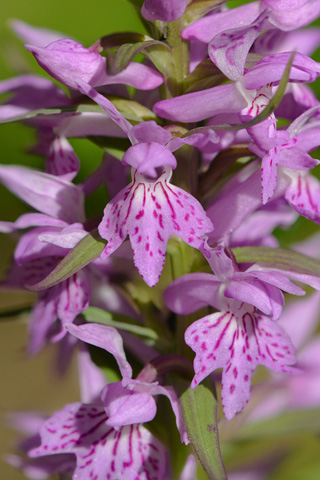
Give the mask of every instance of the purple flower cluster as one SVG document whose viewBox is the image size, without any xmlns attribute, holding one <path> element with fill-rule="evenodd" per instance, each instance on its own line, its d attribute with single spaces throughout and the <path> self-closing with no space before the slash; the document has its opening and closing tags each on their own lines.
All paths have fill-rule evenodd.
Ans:
<svg viewBox="0 0 320 480">
<path fill-rule="evenodd" d="M 21 120 L 36 129 L 37 143 L 33 149 L 45 157 L 44 171 L 9 165 L 0 165 L 0 182 L 33 209 L 13 222 L 0 222 L 1 233 L 20 231 L 13 261 L 4 284 L 38 290 L 38 298 L 30 315 L 28 353 L 37 354 L 48 342 L 60 342 L 58 368 L 65 370 L 74 351 L 79 356 L 82 402 L 70 404 L 46 419 L 35 418 L 27 443 L 20 447 L 28 458 L 8 457 L 9 462 L 23 469 L 29 478 L 45 478 L 55 472 L 78 480 L 168 480 L 172 478 L 170 453 L 164 439 L 157 438 L 157 429 L 147 425 L 157 417 L 157 396 L 167 396 L 183 444 L 195 446 L 174 375 L 181 375 L 192 389 L 214 372 L 220 386 L 224 418 L 230 420 L 247 406 L 251 392 L 251 378 L 259 364 L 272 370 L 268 395 L 261 404 L 247 411 L 250 422 L 299 403 L 297 392 L 302 384 L 311 389 L 303 405 L 320 405 L 320 391 L 310 386 L 319 380 L 319 370 L 310 368 L 319 339 L 304 349 L 297 362 L 294 351 L 305 342 L 299 316 L 284 305 L 284 295 L 303 296 L 306 292 L 294 282 L 320 290 L 320 277 L 313 268 L 303 268 L 311 259 L 301 254 L 299 266 L 279 261 L 279 244 L 273 232 L 276 227 L 290 227 L 300 214 L 320 225 L 320 182 L 310 171 L 320 163 L 309 154 L 320 146 L 320 104 L 309 85 L 320 76 L 320 64 L 309 57 L 320 41 L 320 30 L 303 28 L 320 16 L 320 0 L 261 0 L 230 9 L 222 2 L 204 2 L 181 0 L 144 0 L 140 13 L 149 23 L 150 35 L 136 40 L 128 34 L 104 37 L 88 48 L 56 32 L 35 28 L 18 21 L 12 23 L 15 33 L 27 43 L 26 48 L 49 75 L 69 89 L 69 94 L 50 80 L 31 73 L 0 82 L 0 93 L 11 93 L 0 106 L 0 122 Z M 104 148 L 100 167 L 80 184 L 76 178 L 84 159 L 79 159 L 68 139 L 88 137 Z M 104 184 L 109 201 L 100 207 L 100 217 L 86 219 L 85 210 L 89 195 Z M 109 383 L 91 353 L 106 350 L 102 365 L 111 367 L 120 380 Z M 189 456 L 184 470 L 179 473 L 181 480 L 196 479 L 196 458 Z M 315 293 L 301 302 L 303 315 L 310 319 L 319 294 Z M 111 155 L 110 141 L 116 139 L 123 143 L 121 154 Z M 86 241 L 98 238 L 89 249 L 104 244 L 96 256 L 85 251 Z M 192 380 L 187 345 L 195 352 Z M 142 64 L 131 60 L 141 51 L 146 59 Z M 125 351 L 135 360 L 135 379 Z M 251 247 L 256 257 L 241 258 Z M 315 321 L 306 321 L 306 331 L 314 329 Z M 282 87 L 283 94 L 273 106 L 273 102 Z M 261 251 L 275 256 L 267 261 Z M 316 249 L 302 252 L 317 255 Z M 118 367 L 112 366 L 111 353 Z"/>
</svg>

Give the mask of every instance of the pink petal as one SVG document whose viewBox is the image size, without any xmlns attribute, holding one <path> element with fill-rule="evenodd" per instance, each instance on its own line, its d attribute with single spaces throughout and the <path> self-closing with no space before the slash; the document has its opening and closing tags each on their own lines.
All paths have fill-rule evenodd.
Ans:
<svg viewBox="0 0 320 480">
<path fill-rule="evenodd" d="M 254 52 L 261 55 L 265 55 L 273 53 L 278 53 L 292 51 L 297 51 L 302 54 L 310 56 L 315 51 L 319 44 L 320 40 L 320 33 L 318 28 L 309 28 L 307 29 L 297 30 L 290 32 L 284 32 L 277 29 L 268 30 L 255 41 L 254 46 Z"/>
<path fill-rule="evenodd" d="M 254 245 L 263 246 L 269 246 L 276 247 L 278 244 L 272 233 L 275 228 L 279 226 L 284 227 L 289 227 L 296 221 L 298 214 L 290 208 L 288 204 L 284 203 L 282 199 L 274 201 L 268 204 L 267 208 L 255 211 L 245 220 L 241 224 L 232 235 L 232 245 L 237 246 L 250 246 Z"/>
<path fill-rule="evenodd" d="M 266 315 L 270 315 L 273 320 L 278 319 L 281 313 L 284 302 L 283 294 L 280 289 L 269 284 L 254 278 L 250 278 L 249 276 L 242 278 L 239 273 L 240 281 L 235 274 L 233 281 L 229 281 L 224 292 L 225 297 L 236 299 L 249 305 L 253 305 Z"/>
<path fill-rule="evenodd" d="M 155 417 L 157 409 L 155 400 L 153 398 L 149 393 L 136 392 L 123 387 L 120 382 L 110 384 L 106 385 L 101 394 L 101 399 L 104 405 L 104 408 L 108 417 L 106 424 L 111 426 L 116 429 L 122 426 L 135 424 L 138 423 L 144 423 L 150 421 Z"/>
<path fill-rule="evenodd" d="M 78 403 L 68 405 L 62 410 L 56 413 L 42 425 L 40 431 L 41 445 L 30 452 L 30 456 L 34 458 L 39 456 L 63 453 L 72 453 L 76 455 L 77 463 L 73 476 L 79 480 L 117 480 L 122 477 L 128 480 L 162 480 L 165 468 L 165 454 L 162 446 L 143 426 L 137 425 L 126 426 L 117 431 L 106 425 L 107 416 L 102 406 L 89 405 Z"/>
<path fill-rule="evenodd" d="M 76 244 L 88 234 L 88 232 L 84 230 L 83 225 L 75 223 L 57 231 L 40 233 L 38 236 L 38 241 L 58 246 L 59 247 L 69 249 L 73 248 Z"/>
<path fill-rule="evenodd" d="M 56 266 L 60 258 L 50 256 L 37 258 L 38 257 L 32 258 L 31 255 L 32 261 L 28 261 L 24 262 L 19 265 L 15 262 L 9 271 L 5 283 L 6 285 L 26 287 L 27 286 L 38 282 L 44 279 Z"/>
<path fill-rule="evenodd" d="M 277 183 L 277 169 L 279 161 L 279 148 L 273 148 L 263 157 L 261 167 L 261 191 L 262 203 L 265 204 L 272 198 L 276 189 Z"/>
<path fill-rule="evenodd" d="M 70 100 L 62 89 L 57 86 L 50 80 L 36 75 L 26 74 L 0 81 L 0 93 L 11 92 L 14 94 L 7 100 L 5 105 L 1 107 L 2 111 L 1 118 L 5 118 L 27 112 L 28 111 L 37 109 L 53 107 L 59 105 L 61 106 L 70 104 Z M 11 114 L 10 111 L 5 109 L 11 109 Z"/>
<path fill-rule="evenodd" d="M 285 197 L 291 207 L 295 209 L 300 214 L 316 223 L 320 224 L 320 185 L 318 180 L 310 174 L 300 173 L 292 178 L 292 182 L 286 191 Z"/>
<path fill-rule="evenodd" d="M 106 71 L 96 82 L 90 82 L 91 85 L 98 86 L 117 84 L 116 85 L 122 84 L 130 86 L 140 90 L 152 90 L 156 88 L 162 84 L 165 78 L 156 70 L 146 65 L 139 63 L 134 62 L 130 62 L 128 66 L 125 69 L 118 73 L 113 75 L 106 74 Z"/>
<path fill-rule="evenodd" d="M 108 117 L 120 127 L 125 133 L 128 137 L 132 143 L 136 143 L 136 139 L 132 133 L 132 126 L 108 99 L 99 93 L 88 84 L 77 78 L 76 88 L 84 95 L 86 95 L 94 101 L 107 113 Z"/>
<path fill-rule="evenodd" d="M 288 365 L 295 363 L 294 349 L 289 339 L 281 328 L 274 322 L 265 317 L 256 314 L 254 310 L 244 307 L 235 314 L 230 311 L 216 313 L 203 318 L 195 322 L 186 330 L 185 337 L 186 343 L 197 353 L 194 362 L 195 376 L 191 384 L 193 388 L 217 368 L 223 368 L 222 381 L 222 402 L 226 418 L 230 419 L 244 408 L 250 398 L 250 378 L 256 366 L 260 364 L 277 371 L 288 371 Z"/>
<path fill-rule="evenodd" d="M 294 147 L 288 148 L 282 148 L 280 152 L 280 159 L 279 163 L 284 166 L 296 170 L 308 170 L 312 169 L 319 164 L 319 160 L 313 158 L 307 153 L 299 148 Z M 316 143 L 320 144 L 320 140 Z"/>
<path fill-rule="evenodd" d="M 70 88 L 77 89 L 77 82 L 80 81 L 87 83 L 94 84 L 103 73 L 105 69 L 105 60 L 101 55 L 94 51 L 86 48 L 72 39 L 60 39 L 44 47 L 38 47 L 30 45 L 25 46 L 35 57 L 40 66 L 53 77 Z"/>
<path fill-rule="evenodd" d="M 170 168 L 164 168 L 161 176 L 156 180 L 150 180 L 137 172 L 133 173 L 133 181 L 127 188 L 123 190 L 106 206 L 103 219 L 99 227 L 99 234 L 109 242 L 103 253 L 103 257 L 108 256 L 118 248 L 125 239 L 129 235 L 134 254 L 134 262 L 145 282 L 150 286 L 154 286 L 159 280 L 165 259 L 166 245 L 169 238 L 173 233 L 195 248 L 199 248 L 201 244 L 201 236 L 213 228 L 203 209 L 197 200 L 185 191 L 168 183 L 172 172 Z"/>
<path fill-rule="evenodd" d="M 249 69 L 245 74 L 243 78 L 243 84 L 246 89 L 258 89 L 270 83 L 277 84 L 281 79 L 292 52 L 283 52 L 285 53 L 272 54 L 264 56 L 257 64 Z M 295 53 L 290 71 L 289 78 L 289 82 L 300 82 L 309 83 L 313 82 L 318 78 L 320 71 L 320 64 L 308 57 L 299 53 Z"/>
<path fill-rule="evenodd" d="M 80 397 L 82 401 L 87 403 L 91 402 L 95 402 L 97 398 L 99 398 L 102 390 L 105 385 L 107 380 L 105 375 L 101 369 L 91 360 L 90 354 L 84 343 L 82 343 L 83 348 L 81 348 L 78 354 L 78 369 L 79 377 Z M 74 337 L 69 336 L 70 339 Z M 78 343 L 76 339 L 74 340 Z"/>
<path fill-rule="evenodd" d="M 158 143 L 153 142 L 151 143 L 139 143 L 129 148 L 125 153 L 122 159 L 123 165 L 129 165 L 137 170 L 138 173 L 144 174 L 154 178 L 158 176 L 156 169 L 162 166 L 170 166 L 174 169 L 177 165 L 176 157 L 164 146 Z"/>
<path fill-rule="evenodd" d="M 212 38 L 226 30 L 226 26 L 229 29 L 237 28 L 248 25 L 256 19 L 260 12 L 260 2 L 252 2 L 252 3 L 244 5 L 218 13 L 214 11 L 210 14 L 193 23 L 184 29 L 181 36 L 186 40 L 199 40 L 208 44 Z"/>
<path fill-rule="evenodd" d="M 196 459 L 194 455 L 190 454 L 187 459 L 179 480 L 193 480 L 196 478 L 197 472 L 197 463 Z"/>
<path fill-rule="evenodd" d="M 296 349 L 301 348 L 302 345 L 306 343 L 307 339 L 311 337 L 317 326 L 319 321 L 320 299 L 320 295 L 317 291 L 307 297 L 302 299 L 295 299 L 286 304 L 280 319 L 279 323 L 290 336 L 290 337 Z M 304 321 L 301 321 L 302 317 Z"/>
<path fill-rule="evenodd" d="M 260 34 L 264 28 L 268 15 L 264 11 L 256 20 L 256 21 L 248 26 L 229 30 L 229 28 L 223 32 L 214 37 L 209 44 L 208 49 L 209 56 L 212 61 L 226 76 L 232 80 L 238 80 L 243 74 L 248 53 L 255 40 Z"/>
<path fill-rule="evenodd" d="M 217 247 L 211 248 L 209 247 L 206 242 L 201 250 L 204 255 L 207 259 L 213 271 L 218 278 L 222 282 L 226 281 L 232 278 L 234 274 L 238 269 L 238 267 L 233 259 L 232 259 L 226 254 L 224 245 L 222 244 L 215 246 Z"/>
<path fill-rule="evenodd" d="M 113 355 L 116 360 L 122 375 L 125 378 L 132 378 L 132 370 L 130 365 L 127 361 L 123 347 L 123 343 L 122 338 L 115 328 L 97 324 L 89 324 L 78 326 L 70 323 L 65 325 L 66 329 L 73 335 L 85 342 L 96 346 L 105 350 Z"/>
<path fill-rule="evenodd" d="M 58 132 L 62 135 L 69 138 L 76 137 L 85 137 L 91 135 L 97 135 L 121 138 L 126 138 L 126 135 L 123 130 L 102 112 L 80 112 L 75 115 L 66 116 L 59 122 Z"/>
<path fill-rule="evenodd" d="M 265 282 L 275 286 L 286 292 L 287 292 L 293 295 L 305 295 L 305 292 L 298 286 L 292 283 L 286 276 L 286 272 L 282 273 L 274 271 L 262 271 L 256 270 L 254 265 L 244 272 L 244 275 L 249 275 L 259 279 Z"/>
<path fill-rule="evenodd" d="M 250 214 L 261 206 L 261 198 L 260 171 L 248 172 L 248 169 L 245 169 L 232 179 L 226 187 L 222 189 L 220 193 L 217 197 L 209 206 L 207 210 L 207 215 L 212 221 L 215 228 L 213 232 L 209 234 L 210 242 L 217 242 L 226 240 L 228 237 Z"/>
<path fill-rule="evenodd" d="M 47 158 L 46 167 L 47 172 L 53 175 L 55 175 L 68 181 L 72 181 L 78 172 L 80 167 L 80 163 L 79 159 L 68 141 L 65 137 L 61 136 L 56 136 L 50 145 Z"/>
<path fill-rule="evenodd" d="M 294 3 L 290 0 L 282 0 L 280 3 L 279 0 L 262 0 L 263 6 L 272 10 L 270 18 L 270 22 L 282 30 L 286 31 L 295 29 L 308 24 L 317 19 L 320 14 L 320 0 L 295 0 Z"/>
<path fill-rule="evenodd" d="M 289 400 L 291 408 L 315 408 L 319 407 L 320 399 L 320 358 L 319 354 L 320 342 L 320 336 L 317 335 L 305 346 L 299 355 L 298 360 L 298 366 L 302 369 L 302 373 L 289 379 L 290 398 Z"/>
<path fill-rule="evenodd" d="M 21 236 L 14 253 L 14 260 L 20 265 L 25 265 L 26 263 L 41 259 L 43 266 L 41 270 L 38 264 L 38 271 L 43 270 L 43 278 L 50 273 L 50 268 L 53 269 L 57 264 L 60 259 L 59 257 L 63 256 L 68 252 L 59 246 L 42 242 L 39 238 L 42 234 L 47 235 L 54 235 L 58 236 L 61 228 L 53 227 L 40 227 L 29 230 L 28 232 Z M 50 256 L 52 260 L 48 260 Z"/>
<path fill-rule="evenodd" d="M 60 32 L 55 31 L 43 28 L 32 26 L 27 23 L 20 20 L 15 19 L 10 21 L 10 27 L 19 38 L 25 43 L 29 43 L 35 46 L 40 47 L 44 47 L 53 42 L 59 40 L 66 38 L 66 35 Z"/>
<path fill-rule="evenodd" d="M 219 309 L 220 303 L 218 295 L 221 284 L 220 280 L 214 275 L 206 273 L 192 273 L 178 278 L 168 286 L 164 293 L 164 299 L 169 308 L 178 314 L 187 315 L 205 306 L 210 305 Z"/>
<path fill-rule="evenodd" d="M 57 306 L 57 311 L 59 319 L 64 323 L 69 322 L 73 322 L 77 316 L 85 310 L 89 305 L 91 297 L 91 284 L 85 271 L 81 270 L 66 280 L 60 283 L 58 286 L 60 290 Z"/>
<path fill-rule="evenodd" d="M 0 232 L 7 233 L 12 232 L 18 229 L 22 229 L 32 227 L 41 226 L 45 226 L 62 227 L 66 226 L 66 222 L 62 221 L 63 220 L 56 219 L 46 215 L 38 213 L 29 213 L 21 215 L 15 222 L 8 222 L 0 221 Z"/>
<path fill-rule="evenodd" d="M 145 121 L 137 124 L 133 126 L 132 131 L 134 133 L 136 140 L 140 143 L 148 143 L 155 142 L 162 145 L 166 145 L 172 138 L 172 134 L 167 130 L 159 125 L 154 121 Z"/>
<path fill-rule="evenodd" d="M 150 21 L 160 20 L 166 22 L 171 22 L 177 19 L 182 16 L 185 10 L 188 0 L 145 0 L 142 7 L 141 12 L 142 16 L 146 19 Z"/>
<path fill-rule="evenodd" d="M 197 122 L 221 113 L 239 113 L 247 104 L 247 102 L 239 91 L 235 83 L 228 83 L 228 84 L 216 86 L 202 91 L 190 93 L 169 99 L 159 101 L 154 105 L 153 110 L 158 116 L 174 121 L 179 121 L 184 123 L 189 122 Z"/>
<path fill-rule="evenodd" d="M 57 288 L 53 287 L 40 296 L 31 313 L 30 323 L 28 328 L 29 332 L 28 353 L 33 355 L 39 352 L 46 344 L 50 338 L 50 334 L 53 326 L 57 319 Z"/>
<path fill-rule="evenodd" d="M 24 201 L 41 212 L 71 223 L 84 220 L 84 197 L 80 188 L 59 178 L 45 173 L 20 166 L 8 166 L 2 165 L 0 168 L 0 181 L 12 192 Z"/>
</svg>

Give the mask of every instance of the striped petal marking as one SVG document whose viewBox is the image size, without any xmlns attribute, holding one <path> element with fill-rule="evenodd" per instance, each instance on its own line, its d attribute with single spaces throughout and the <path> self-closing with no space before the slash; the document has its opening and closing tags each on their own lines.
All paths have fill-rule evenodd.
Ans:
<svg viewBox="0 0 320 480">
<path fill-rule="evenodd" d="M 109 240 L 101 258 L 107 257 L 119 247 L 128 235 L 130 239 L 134 254 L 134 263 L 146 283 L 150 286 L 154 286 L 159 280 L 164 264 L 167 241 L 173 233 L 195 248 L 199 248 L 202 243 L 201 236 L 212 230 L 213 226 L 199 202 L 187 192 L 171 184 L 170 180 L 173 170 L 167 166 L 162 169 L 161 175 L 156 179 L 151 179 L 133 169 L 132 182 L 113 199 L 106 206 L 103 219 L 99 226 L 99 232 L 102 238 Z"/>
</svg>

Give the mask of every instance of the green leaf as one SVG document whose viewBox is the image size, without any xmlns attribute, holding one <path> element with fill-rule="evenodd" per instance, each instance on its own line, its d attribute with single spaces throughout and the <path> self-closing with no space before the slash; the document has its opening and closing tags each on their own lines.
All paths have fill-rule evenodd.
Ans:
<svg viewBox="0 0 320 480">
<path fill-rule="evenodd" d="M 74 105 L 57 107 L 49 108 L 34 110 L 30 112 L 27 112 L 23 114 L 8 118 L 0 119 L 0 124 L 13 123 L 19 121 L 28 120 L 37 117 L 56 115 L 63 113 L 68 113 L 68 112 L 72 113 L 93 112 L 99 113 L 103 112 L 102 108 L 95 104 L 80 104 L 78 105 Z"/>
<path fill-rule="evenodd" d="M 257 422 L 252 422 L 244 424 L 238 432 L 237 439 L 262 438 L 283 435 L 291 435 L 311 431 L 318 433 L 320 432 L 320 408 L 314 409 L 291 411 L 284 412 L 280 415 Z"/>
<path fill-rule="evenodd" d="M 103 149 L 108 150 L 113 149 L 118 150 L 124 153 L 132 144 L 131 143 L 128 139 L 124 138 L 113 137 L 109 137 L 97 135 L 98 136 L 88 136 L 87 138 L 96 145 Z"/>
<path fill-rule="evenodd" d="M 219 5 L 220 5 L 226 2 L 226 0 L 195 0 L 188 6 L 184 15 L 184 19 L 188 24 L 204 16 Z"/>
<path fill-rule="evenodd" d="M 133 323 L 133 320 L 123 315 L 115 314 L 106 311 L 99 308 L 93 307 L 89 307 L 81 313 L 88 322 L 93 322 L 102 324 L 119 329 L 141 336 L 156 340 L 159 338 L 158 334 L 153 330 L 149 328 Z"/>
<path fill-rule="evenodd" d="M 271 264 L 273 267 L 316 276 L 320 276 L 320 261 L 297 252 L 281 248 L 261 247 L 239 247 L 231 249 L 238 263 L 248 263 Z"/>
<path fill-rule="evenodd" d="M 207 379 L 199 385 L 193 390 L 191 390 L 189 381 L 179 379 L 177 383 L 179 391 L 184 390 L 180 395 L 180 401 L 182 409 L 184 423 L 191 444 L 199 461 L 206 472 L 210 480 L 226 480 L 227 477 L 220 450 L 217 417 L 218 404 L 213 392 L 214 386 L 211 380 Z"/>
<path fill-rule="evenodd" d="M 0 119 L 0 124 L 15 123 L 13 122 L 24 121 L 38 117 L 44 117 L 66 113 L 89 113 L 87 112 L 101 113 L 106 114 L 99 105 L 92 103 L 84 104 L 56 107 L 36 110 L 22 114 L 17 116 L 4 119 Z M 110 96 L 109 99 L 127 120 L 131 120 L 137 122 L 148 120 L 157 119 L 157 117 L 151 110 L 137 102 L 119 97 Z"/>
<path fill-rule="evenodd" d="M 205 59 L 185 78 L 184 82 L 186 93 L 189 93 L 210 88 L 226 79 L 226 78 L 210 59 Z"/>
<path fill-rule="evenodd" d="M 160 55 L 162 53 L 166 57 L 168 54 L 171 55 L 171 50 L 169 46 L 162 42 L 150 38 L 149 40 L 144 41 L 131 44 L 124 44 L 119 47 L 115 53 L 114 57 L 110 59 L 108 65 L 111 63 L 112 64 L 111 71 L 114 74 L 119 72 L 126 68 L 136 55 L 140 53 L 144 54 L 149 53 L 148 57 L 153 61 L 154 58 L 155 62 L 154 63 L 156 67 L 159 64 L 156 60 L 155 56 L 150 54 L 152 50 Z"/>
<path fill-rule="evenodd" d="M 91 50 L 95 50 L 101 53 L 102 51 L 117 47 L 127 43 L 132 43 L 132 44 L 140 42 L 144 42 L 146 40 L 146 36 L 143 34 L 135 32 L 120 32 L 104 36 L 97 40 L 90 48 Z"/>
<path fill-rule="evenodd" d="M 196 133 L 203 133 L 209 129 L 216 130 L 221 130 L 230 131 L 246 129 L 264 121 L 268 116 L 272 114 L 279 104 L 283 96 L 288 82 L 290 71 L 292 64 L 295 52 L 293 52 L 290 57 L 286 66 L 284 73 L 276 91 L 274 95 L 270 100 L 267 106 L 256 117 L 249 121 L 245 123 L 241 124 L 220 124 L 209 126 L 203 127 L 199 127 L 191 130 L 187 133 L 182 136 L 186 137 Z"/>
<path fill-rule="evenodd" d="M 167 248 L 167 252 L 170 256 L 172 273 L 172 278 L 175 279 L 189 273 L 197 271 L 201 264 L 203 257 L 198 250 L 194 248 L 187 244 L 178 237 L 172 235 L 168 243 Z"/>
<path fill-rule="evenodd" d="M 157 116 L 148 108 L 135 101 L 126 99 L 119 97 L 111 97 L 110 95 L 109 99 L 113 104 L 126 119 L 131 121 L 140 122 L 148 120 L 157 120 Z"/>
<path fill-rule="evenodd" d="M 34 291 L 38 291 L 49 288 L 65 280 L 80 270 L 100 255 L 106 246 L 106 241 L 99 236 L 98 231 L 90 233 L 86 236 L 72 249 L 46 278 L 36 284 L 27 286 L 28 289 Z"/>
</svg>

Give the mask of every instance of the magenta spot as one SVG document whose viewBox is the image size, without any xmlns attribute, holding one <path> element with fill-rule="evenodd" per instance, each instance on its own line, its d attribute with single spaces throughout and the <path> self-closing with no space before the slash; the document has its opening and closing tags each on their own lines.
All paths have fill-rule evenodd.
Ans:
<svg viewBox="0 0 320 480">
<path fill-rule="evenodd" d="M 234 367 L 233 372 L 235 379 L 236 379 L 238 375 L 238 371 L 236 367 Z"/>
<path fill-rule="evenodd" d="M 55 429 L 51 429 L 47 427 L 47 431 L 50 433 L 54 434 L 58 431 Z"/>
<path fill-rule="evenodd" d="M 140 210 L 138 214 L 137 214 L 135 218 L 138 220 L 138 219 L 142 218 L 144 214 L 144 210 Z"/>
<path fill-rule="evenodd" d="M 198 342 L 199 338 L 199 337 L 197 334 L 194 338 L 194 342 Z"/>
<path fill-rule="evenodd" d="M 194 238 L 193 237 L 189 237 L 188 239 L 188 243 L 192 243 L 194 240 Z"/>
<path fill-rule="evenodd" d="M 174 221 L 174 229 L 178 231 L 180 231 L 180 227 L 178 223 Z"/>
<path fill-rule="evenodd" d="M 153 214 L 154 218 L 157 218 L 158 216 L 158 212 L 157 214 L 156 210 L 153 210 Z"/>
<path fill-rule="evenodd" d="M 189 214 L 187 213 L 184 218 L 185 221 L 188 221 L 189 219 Z"/>
<path fill-rule="evenodd" d="M 159 240 L 163 242 L 164 240 L 161 235 L 159 231 L 157 231 L 157 235 Z"/>
<path fill-rule="evenodd" d="M 249 380 L 249 376 L 247 375 L 244 376 L 244 381 L 248 382 L 247 381 Z"/>
<path fill-rule="evenodd" d="M 230 394 L 234 394 L 233 393 L 235 389 L 236 388 L 234 384 L 231 384 L 230 387 Z"/>
<path fill-rule="evenodd" d="M 201 369 L 201 372 L 204 372 L 206 369 L 205 365 L 203 365 Z"/>
<path fill-rule="evenodd" d="M 201 345 L 201 347 L 202 351 L 206 351 L 207 349 L 206 344 L 204 341 Z"/>
<path fill-rule="evenodd" d="M 141 235 L 140 235 L 137 240 L 137 243 L 140 243 L 142 239 Z"/>
<path fill-rule="evenodd" d="M 146 243 L 145 247 L 146 251 L 149 251 L 150 246 L 149 243 Z"/>
<path fill-rule="evenodd" d="M 252 361 L 252 357 L 248 354 L 247 356 L 247 360 L 251 362 Z"/>
</svg>

